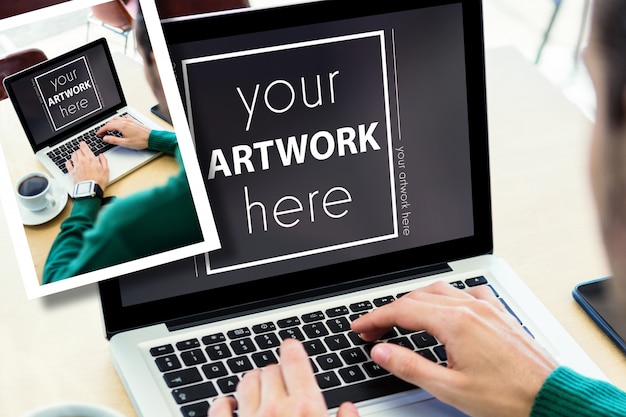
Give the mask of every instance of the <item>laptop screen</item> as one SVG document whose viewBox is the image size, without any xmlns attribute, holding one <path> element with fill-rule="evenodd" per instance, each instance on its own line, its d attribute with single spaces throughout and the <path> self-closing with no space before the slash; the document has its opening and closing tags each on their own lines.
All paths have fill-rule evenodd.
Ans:
<svg viewBox="0 0 626 417">
<path fill-rule="evenodd" d="M 362 5 L 352 11 L 344 2 L 324 1 L 283 7 L 213 15 L 164 22 L 164 30 L 222 246 L 219 250 L 101 283 L 105 309 L 149 314 L 154 306 L 177 306 L 177 314 L 192 315 L 211 310 L 232 312 L 236 307 L 334 288 L 349 288 L 357 283 L 376 282 L 402 272 L 491 251 L 491 237 L 481 10 L 479 1 L 426 1 L 408 5 L 388 4 Z M 193 307 L 194 300 L 211 300 L 201 308 Z"/>
<path fill-rule="evenodd" d="M 125 104 L 107 45 L 103 38 L 58 57 L 46 61 L 8 78 L 5 83 L 9 95 L 31 144 L 36 151 L 64 139 L 69 135 L 87 127 L 104 115 L 110 114 Z"/>
</svg>

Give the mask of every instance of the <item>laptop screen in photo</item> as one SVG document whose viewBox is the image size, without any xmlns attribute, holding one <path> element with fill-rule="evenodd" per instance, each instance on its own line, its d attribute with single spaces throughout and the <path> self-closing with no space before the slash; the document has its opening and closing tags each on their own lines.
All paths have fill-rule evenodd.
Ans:
<svg viewBox="0 0 626 417">
<path fill-rule="evenodd" d="M 117 77 L 112 66 L 112 61 L 105 39 L 100 39 L 58 58 L 51 59 L 11 77 L 6 81 L 7 89 L 30 142 L 35 151 L 57 142 L 99 120 L 125 105 Z"/>
<path fill-rule="evenodd" d="M 457 1 L 421 2 L 417 5 L 363 4 L 358 11 L 342 8 L 340 2 L 328 1 L 274 9 L 261 9 L 167 21 L 163 25 L 167 41 L 222 246 L 219 250 L 137 273 L 101 284 L 106 315 L 108 307 L 137 313 L 149 308 L 155 321 L 175 317 L 166 310 L 176 306 L 176 316 L 191 315 L 201 312 L 195 302 L 204 303 L 203 310 L 226 310 L 267 299 L 333 287 L 348 289 L 355 282 L 418 268 L 438 268 L 443 262 L 492 251 L 483 59 L 480 7 Z"/>
</svg>

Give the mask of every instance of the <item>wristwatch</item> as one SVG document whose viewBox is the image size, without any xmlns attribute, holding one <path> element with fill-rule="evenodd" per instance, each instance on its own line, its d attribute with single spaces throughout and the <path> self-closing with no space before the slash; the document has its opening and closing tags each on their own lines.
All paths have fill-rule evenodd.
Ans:
<svg viewBox="0 0 626 417">
<path fill-rule="evenodd" d="M 89 198 L 97 197 L 103 199 L 104 194 L 102 189 L 96 182 L 92 180 L 82 181 L 75 184 L 74 189 L 73 198 L 80 198 L 91 197 Z"/>
</svg>

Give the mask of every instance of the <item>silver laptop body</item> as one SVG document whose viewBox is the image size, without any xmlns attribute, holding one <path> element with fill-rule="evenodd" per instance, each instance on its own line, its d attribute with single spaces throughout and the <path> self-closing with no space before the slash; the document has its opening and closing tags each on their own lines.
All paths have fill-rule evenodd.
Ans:
<svg viewBox="0 0 626 417">
<path fill-rule="evenodd" d="M 524 328 L 560 362 L 588 375 L 602 377 L 599 370 L 503 259 L 493 255 L 481 3 L 471 0 L 436 0 L 408 3 L 327 1 L 184 18 L 162 23 L 193 135 L 222 246 L 219 250 L 100 283 L 102 306 L 114 364 L 139 416 L 204 416 L 214 397 L 232 394 L 242 373 L 277 359 L 276 345 L 287 336 L 303 340 L 331 412 L 343 401 L 356 401 L 361 415 L 394 416 L 460 415 L 419 388 L 407 385 L 378 368 L 367 355 L 368 345 L 359 343 L 349 329 L 350 319 L 437 280 L 462 288 L 488 284 Z M 383 339 L 399 343 L 438 363 L 446 364 L 445 348 L 426 334 L 395 329 Z"/>
</svg>

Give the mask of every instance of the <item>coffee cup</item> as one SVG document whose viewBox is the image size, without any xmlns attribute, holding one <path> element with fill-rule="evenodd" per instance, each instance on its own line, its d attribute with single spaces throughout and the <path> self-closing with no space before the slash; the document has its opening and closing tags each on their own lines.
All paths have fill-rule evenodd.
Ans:
<svg viewBox="0 0 626 417">
<path fill-rule="evenodd" d="M 110 408 L 100 405 L 92 403 L 76 402 L 63 402 L 45 406 L 31 411 L 21 417 L 124 417 L 122 414 Z"/>
<path fill-rule="evenodd" d="M 31 172 L 22 176 L 16 183 L 15 190 L 19 203 L 27 209 L 31 211 L 40 211 L 46 208 L 54 206 L 56 203 L 53 194 L 53 189 L 51 181 L 47 174 L 40 172 Z"/>
</svg>

